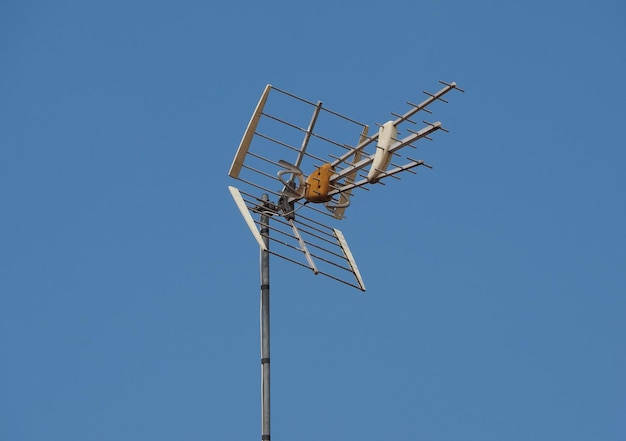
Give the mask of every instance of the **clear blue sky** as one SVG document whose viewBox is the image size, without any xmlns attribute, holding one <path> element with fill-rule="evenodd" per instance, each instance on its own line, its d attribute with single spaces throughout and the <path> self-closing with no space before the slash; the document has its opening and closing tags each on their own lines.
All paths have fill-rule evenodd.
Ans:
<svg viewBox="0 0 626 441">
<path fill-rule="evenodd" d="M 469 2 L 461 0 L 269 2 L 135 1 L 3 1 L 0 6 L 0 437 L 3 441 L 259 440 L 258 249 L 228 194 L 228 169 L 251 112 L 267 82 L 374 126 L 406 108 L 403 102 L 421 100 L 421 90 L 438 90 L 437 80 L 455 81 L 467 91 L 436 111 L 449 130 L 418 151 L 435 168 L 385 186 L 355 202 L 342 226 L 369 288 L 365 294 L 274 259 L 272 263 L 272 440 L 626 441 L 626 147 L 622 136 L 626 112 L 626 6 L 618 0 L 579 1 Z"/>
</svg>

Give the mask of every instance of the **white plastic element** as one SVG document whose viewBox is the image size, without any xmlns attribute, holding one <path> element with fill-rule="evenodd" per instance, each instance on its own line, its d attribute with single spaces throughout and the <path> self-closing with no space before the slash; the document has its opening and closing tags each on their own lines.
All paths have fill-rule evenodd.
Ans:
<svg viewBox="0 0 626 441">
<path fill-rule="evenodd" d="M 334 217 L 339 220 L 343 219 L 346 208 L 350 205 L 351 190 L 347 190 L 347 191 L 340 193 L 339 200 L 337 204 L 327 203 L 325 204 L 328 210 L 332 212 Z M 359 169 L 354 168 L 354 171 L 345 176 L 345 184 L 348 185 L 353 184 Z M 364 126 L 359 139 L 359 145 L 363 143 L 367 138 L 369 126 Z M 352 162 L 353 165 L 360 161 L 362 155 L 361 150 L 355 150 Z"/>
<path fill-rule="evenodd" d="M 425 127 L 417 132 L 413 132 L 408 136 L 400 140 L 396 141 L 389 147 L 388 151 L 390 155 L 402 148 L 441 129 L 441 122 L 437 121 Z M 331 177 L 331 184 L 353 173 L 355 169 L 360 170 L 373 162 L 372 157 L 366 157 L 340 171 Z M 339 193 L 368 184 L 368 183 L 377 181 L 370 181 L 367 177 L 352 184 L 348 184 L 330 191 L 328 196 L 333 196 Z M 381 172 L 375 180 L 379 180 L 394 173 L 386 172 Z"/>
<path fill-rule="evenodd" d="M 364 291 L 366 290 L 364 283 L 355 261 L 353 256 L 350 250 L 343 234 L 340 230 L 333 228 L 333 230 L 345 255 L 356 278 L 361 290 Z"/>
<path fill-rule="evenodd" d="M 267 84 L 265 88 L 245 131 L 230 169 L 228 175 L 234 178 L 238 178 L 241 169 L 260 118 L 269 93 L 271 89 L 271 85 Z"/>
<path fill-rule="evenodd" d="M 267 248 L 259 231 L 250 213 L 246 204 L 237 188 L 230 186 L 229 185 L 229 189 L 234 200 L 251 232 L 258 243 L 262 251 L 267 251 Z"/>
<path fill-rule="evenodd" d="M 300 234 L 298 229 L 297 229 L 293 220 L 289 220 L 289 223 L 295 236 L 298 241 L 303 252 L 309 264 L 315 275 L 319 274 L 319 271 L 312 258 L 305 243 Z"/>
<path fill-rule="evenodd" d="M 391 160 L 392 154 L 390 150 L 391 145 L 395 143 L 398 131 L 393 122 L 394 121 L 388 121 L 380 127 L 375 155 L 369 172 L 367 176 L 368 182 L 376 182 L 379 175 L 383 174 L 387 168 Z"/>
<path fill-rule="evenodd" d="M 304 174 L 298 167 L 283 160 L 279 160 L 278 164 L 285 168 L 277 173 L 277 176 L 280 181 L 285 187 L 284 193 L 285 192 L 294 199 L 299 199 L 304 197 L 305 191 L 305 187 Z M 286 174 L 291 176 L 291 179 L 297 179 L 298 185 L 294 188 L 289 185 L 289 182 L 284 180 L 282 176 Z"/>
</svg>

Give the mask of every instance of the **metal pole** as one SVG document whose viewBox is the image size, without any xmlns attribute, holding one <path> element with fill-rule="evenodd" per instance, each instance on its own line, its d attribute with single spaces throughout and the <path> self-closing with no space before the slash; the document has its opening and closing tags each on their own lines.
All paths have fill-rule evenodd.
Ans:
<svg viewBox="0 0 626 441">
<path fill-rule="evenodd" d="M 269 251 L 260 250 L 261 290 L 260 306 L 261 374 L 261 392 L 262 434 L 261 439 L 270 441 L 270 325 L 269 302 L 270 285 L 269 272 Z M 266 246 L 269 250 L 269 219 L 272 213 L 264 210 L 269 204 L 269 199 L 267 194 L 262 195 L 263 204 L 260 221 L 261 223 L 261 235 Z"/>
</svg>

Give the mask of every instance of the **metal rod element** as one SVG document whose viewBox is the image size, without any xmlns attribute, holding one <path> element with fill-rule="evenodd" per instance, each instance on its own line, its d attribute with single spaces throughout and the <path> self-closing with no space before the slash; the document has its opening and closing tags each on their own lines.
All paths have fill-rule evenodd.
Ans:
<svg viewBox="0 0 626 441">
<path fill-rule="evenodd" d="M 297 167 L 300 167 L 303 158 L 307 147 L 309 142 L 310 137 L 322 107 L 322 103 L 323 102 L 319 101 L 314 110 L 313 115 L 310 122 L 304 137 L 299 154 L 294 165 Z"/>
<path fill-rule="evenodd" d="M 426 91 L 423 91 L 423 93 L 433 98 L 438 99 L 445 103 L 448 103 L 448 101 L 444 99 L 439 96 L 437 96 L 434 94 L 430 93 Z"/>
<path fill-rule="evenodd" d="M 260 251 L 260 266 L 261 272 L 260 276 L 261 286 L 260 311 L 261 375 L 261 402 L 262 424 L 262 441 L 270 440 L 270 312 L 269 296 L 270 292 L 269 261 L 269 219 L 272 214 L 272 210 L 261 210 L 261 235 L 266 249 Z M 268 194 L 262 194 L 263 205 L 261 209 L 270 206 Z"/>
<path fill-rule="evenodd" d="M 264 112 L 263 111 L 262 115 L 268 118 L 276 121 L 294 129 L 301 131 L 306 133 L 306 130 L 303 128 L 289 122 L 280 118 Z"/>
<path fill-rule="evenodd" d="M 391 115 L 397 118 L 402 118 L 402 115 L 396 114 L 398 113 L 390 112 Z M 404 121 L 406 121 L 413 124 L 417 124 L 416 122 L 408 118 L 404 118 Z"/>
<path fill-rule="evenodd" d="M 407 104 L 415 108 L 419 108 L 420 106 L 420 105 L 412 103 L 414 102 L 407 101 Z M 430 114 L 434 113 L 430 110 L 426 108 L 422 108 L 419 110 L 422 110 Z"/>
<path fill-rule="evenodd" d="M 411 158 L 407 156 L 407 159 L 413 162 L 426 167 L 430 169 L 434 168 L 433 167 L 427 164 L 422 160 L 418 160 Z"/>
<path fill-rule="evenodd" d="M 457 83 L 449 83 L 439 80 L 439 83 L 444 84 L 442 85 L 453 87 L 457 90 L 463 93 L 465 92 L 464 90 L 458 87 L 459 86 L 455 84 Z"/>
<path fill-rule="evenodd" d="M 433 126 L 436 124 L 423 120 L 423 123 L 432 126 Z M 449 130 L 445 129 L 443 126 L 439 126 L 440 130 L 445 131 L 443 132 L 449 133 Z"/>
</svg>

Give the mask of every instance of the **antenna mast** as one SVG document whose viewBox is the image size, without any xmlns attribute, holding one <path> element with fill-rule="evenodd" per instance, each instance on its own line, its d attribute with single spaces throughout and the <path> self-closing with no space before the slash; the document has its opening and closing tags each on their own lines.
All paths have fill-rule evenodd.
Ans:
<svg viewBox="0 0 626 441">
<path fill-rule="evenodd" d="M 447 132 L 439 121 L 431 123 L 422 120 L 424 126 L 417 131 L 406 127 L 407 123 L 417 125 L 411 118 L 421 111 L 432 113 L 427 107 L 438 101 L 448 103 L 442 97 L 452 90 L 464 91 L 454 83 L 439 82 L 445 86 L 436 93 L 423 92 L 429 97 L 420 104 L 407 103 L 411 108 L 402 115 L 391 113 L 396 118 L 379 125 L 378 133 L 368 135 L 369 126 L 323 107 L 321 102 L 313 103 L 269 85 L 266 86 L 249 122 L 229 171 L 229 176 L 240 181 L 246 190 L 229 187 L 232 196 L 260 249 L 260 332 L 262 441 L 270 441 L 270 283 L 269 264 L 270 254 L 365 292 L 365 285 L 343 233 L 329 224 L 342 220 L 356 190 L 367 190 L 374 185 L 381 185 L 404 172 L 415 174 L 418 167 L 432 168 L 421 159 L 413 159 L 403 153 L 409 148 L 416 149 L 416 143 L 441 130 Z M 271 91 L 279 103 L 279 107 L 266 106 Z M 330 127 L 331 135 L 325 135 L 325 127 Z M 400 137 L 400 128 L 409 134 Z"/>
<path fill-rule="evenodd" d="M 261 397 L 262 419 L 262 435 L 261 439 L 269 441 L 271 428 L 270 423 L 270 284 L 269 261 L 269 220 L 271 216 L 271 211 L 266 210 L 270 205 L 268 194 L 263 194 L 260 220 L 261 228 L 260 232 L 266 249 L 260 248 L 260 267 L 261 271 L 260 278 L 261 285 L 260 310 L 261 376 Z"/>
</svg>

